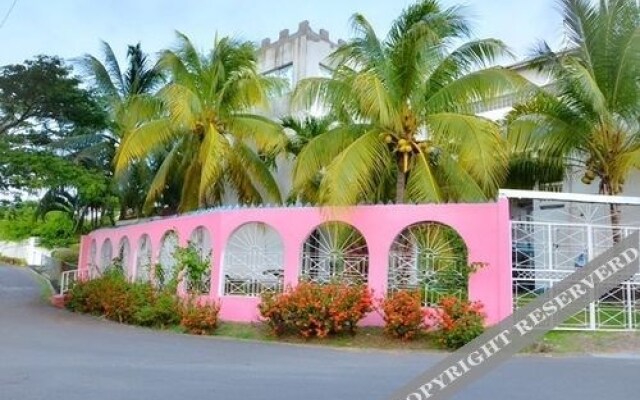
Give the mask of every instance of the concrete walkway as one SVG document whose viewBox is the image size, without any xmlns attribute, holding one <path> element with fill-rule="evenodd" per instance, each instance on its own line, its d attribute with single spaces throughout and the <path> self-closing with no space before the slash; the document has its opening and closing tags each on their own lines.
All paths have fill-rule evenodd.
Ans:
<svg viewBox="0 0 640 400">
<path fill-rule="evenodd" d="M 208 337 L 193 337 L 120 325 L 52 308 L 42 302 L 37 284 L 30 271 L 0 266 L 0 400 L 62 399 L 67 400 L 172 400 L 176 399 L 221 400 L 269 400 L 386 399 L 390 393 L 437 361 L 440 356 L 424 353 L 348 350 L 235 341 Z M 563 358 L 517 357 L 461 393 L 456 399 L 482 400 L 487 399 L 543 399 L 547 400 L 594 399 L 637 399 L 640 392 L 640 357 L 567 357 Z"/>
</svg>

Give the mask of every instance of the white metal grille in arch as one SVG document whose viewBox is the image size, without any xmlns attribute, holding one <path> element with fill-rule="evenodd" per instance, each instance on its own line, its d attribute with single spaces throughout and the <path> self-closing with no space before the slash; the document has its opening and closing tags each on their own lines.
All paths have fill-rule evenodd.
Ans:
<svg viewBox="0 0 640 400">
<path fill-rule="evenodd" d="M 113 247 L 110 239 L 106 239 L 103 243 L 101 247 L 101 254 L 99 267 L 101 272 L 104 272 L 111 264 L 113 257 Z"/>
<path fill-rule="evenodd" d="M 467 251 L 463 240 L 456 231 L 449 227 L 438 223 L 430 222 L 425 222 L 412 225 L 403 230 L 394 240 L 389 256 L 389 264 L 388 287 L 390 293 L 402 290 L 409 290 L 419 292 L 424 306 L 437 306 L 439 301 L 446 296 L 453 296 L 464 299 L 467 295 L 468 277 Z"/>
<path fill-rule="evenodd" d="M 161 240 L 159 256 L 158 260 L 160 265 L 161 271 L 157 271 L 156 281 L 161 284 L 165 284 L 175 278 L 175 274 L 177 265 L 177 261 L 175 256 L 175 252 L 179 244 L 178 234 L 175 231 L 171 230 L 164 234 Z"/>
<path fill-rule="evenodd" d="M 130 270 L 131 266 L 131 262 L 130 255 L 131 251 L 130 244 L 128 238 L 125 236 L 121 238 L 119 243 L 116 258 L 117 261 L 120 265 L 124 272 L 126 277 L 131 277 L 131 272 Z"/>
<path fill-rule="evenodd" d="M 152 246 L 150 236 L 145 234 L 139 238 L 138 249 L 136 260 L 136 280 L 142 282 L 148 282 L 150 278 L 151 267 L 152 257 Z"/>
<path fill-rule="evenodd" d="M 308 237 L 304 244 L 302 258 L 302 266 L 300 274 L 300 280 L 323 284 L 334 282 L 339 282 L 349 284 L 366 284 L 368 280 L 369 257 L 367 245 L 364 237 L 357 229 L 346 223 L 334 221 L 321 224 Z"/>
<path fill-rule="evenodd" d="M 265 223 L 251 222 L 241 226 L 230 236 L 225 247 L 223 269 L 224 274 L 223 291 L 225 295 L 258 296 L 262 293 L 268 292 L 277 293 L 283 291 L 284 273 L 284 248 L 279 233 Z"/>
</svg>

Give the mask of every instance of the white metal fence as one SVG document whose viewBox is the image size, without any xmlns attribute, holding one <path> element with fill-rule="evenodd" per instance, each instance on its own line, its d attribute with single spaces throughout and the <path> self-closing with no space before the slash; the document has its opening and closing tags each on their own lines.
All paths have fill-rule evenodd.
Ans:
<svg viewBox="0 0 640 400">
<path fill-rule="evenodd" d="M 615 241 L 640 229 L 640 224 L 631 218 L 638 213 L 640 199 L 630 198 L 614 198 L 603 196 L 577 195 L 562 193 L 518 192 L 516 198 L 530 200 L 528 212 L 515 217 L 512 203 L 512 283 L 514 308 L 521 307 L 583 266 L 589 261 L 614 245 Z M 560 325 L 558 329 L 591 330 L 640 330 L 640 271 L 632 279 L 618 286 Z M 609 212 L 613 203 L 624 217 L 624 225 L 612 225 Z"/>
</svg>

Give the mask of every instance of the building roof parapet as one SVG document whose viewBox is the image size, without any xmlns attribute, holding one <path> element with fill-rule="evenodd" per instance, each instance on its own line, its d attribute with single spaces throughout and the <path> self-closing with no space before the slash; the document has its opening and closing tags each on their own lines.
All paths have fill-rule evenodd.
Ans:
<svg viewBox="0 0 640 400">
<path fill-rule="evenodd" d="M 323 41 L 328 43 L 333 47 L 337 47 L 345 43 L 343 40 L 338 40 L 337 42 L 333 42 L 330 38 L 329 30 L 324 29 L 320 29 L 317 33 L 310 27 L 310 23 L 307 19 L 298 23 L 298 29 L 294 34 L 290 33 L 289 29 L 284 29 L 279 32 L 278 39 L 273 43 L 270 38 L 264 38 L 261 42 L 261 49 L 264 49 L 268 47 L 281 45 L 286 42 L 300 37 L 305 36 L 309 39 L 315 41 Z"/>
</svg>

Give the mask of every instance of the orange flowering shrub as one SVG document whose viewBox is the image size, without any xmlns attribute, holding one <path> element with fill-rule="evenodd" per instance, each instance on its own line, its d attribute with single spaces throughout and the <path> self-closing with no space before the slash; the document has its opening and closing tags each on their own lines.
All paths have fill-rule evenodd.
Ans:
<svg viewBox="0 0 640 400">
<path fill-rule="evenodd" d="M 426 311 L 422 308 L 420 293 L 415 291 L 400 291 L 389 295 L 384 299 L 380 301 L 380 308 L 385 324 L 384 331 L 387 335 L 404 340 L 411 340 L 425 328 L 425 321 Z"/>
<path fill-rule="evenodd" d="M 219 321 L 218 316 L 220 309 L 220 304 L 215 302 L 205 301 L 200 302 L 195 299 L 188 299 L 180 306 L 180 324 L 188 333 L 202 335 L 211 334 L 217 329 Z"/>
<path fill-rule="evenodd" d="M 133 323 L 138 309 L 149 302 L 153 296 L 153 289 L 149 284 L 129 283 L 123 275 L 117 271 L 109 270 L 102 277 L 92 280 L 79 282 L 68 292 L 66 305 L 70 310 L 100 315 L 108 319 L 122 323 Z"/>
<path fill-rule="evenodd" d="M 449 349 L 457 349 L 463 346 L 484 332 L 485 317 L 482 304 L 478 302 L 471 302 L 450 296 L 442 298 L 439 303 L 439 308 L 431 311 L 435 313 L 438 320 L 438 328 L 437 333 L 439 340 L 443 346 Z"/>
<path fill-rule="evenodd" d="M 335 284 L 321 285 L 310 283 L 301 283 L 293 288 L 289 287 L 283 294 L 264 294 L 259 309 L 261 316 L 276 335 L 291 334 L 297 334 L 307 338 L 317 337 L 321 338 L 335 333 L 344 332 L 355 334 L 358 322 L 373 309 L 372 292 L 365 286 L 350 286 L 343 284 Z"/>
</svg>

